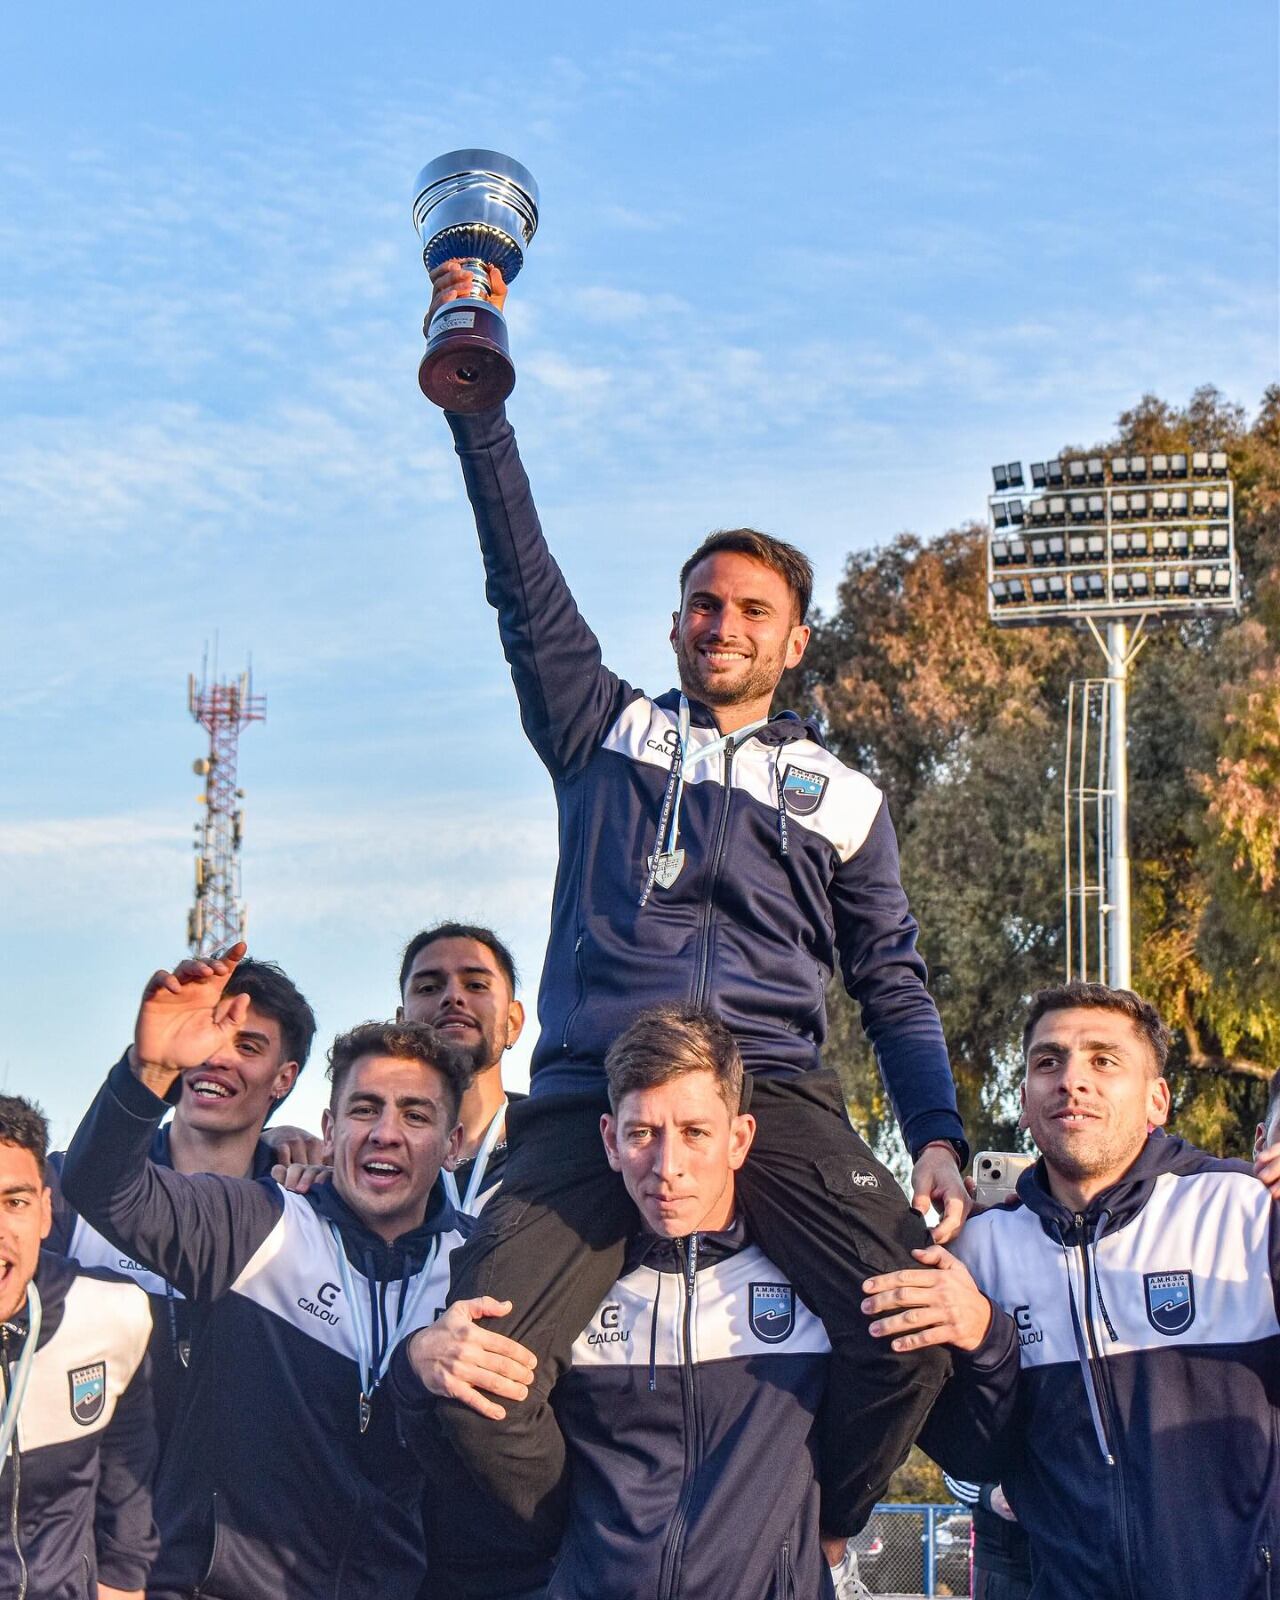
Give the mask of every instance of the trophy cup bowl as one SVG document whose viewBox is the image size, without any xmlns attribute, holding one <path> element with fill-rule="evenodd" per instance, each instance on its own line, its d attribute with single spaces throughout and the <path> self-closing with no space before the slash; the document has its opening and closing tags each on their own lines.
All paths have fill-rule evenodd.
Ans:
<svg viewBox="0 0 1280 1600">
<path fill-rule="evenodd" d="M 465 413 L 489 409 L 508 397 L 516 381 L 503 316 L 490 300 L 488 266 L 497 266 L 508 285 L 518 275 L 538 223 L 538 188 L 529 171 L 510 158 L 492 150 L 465 149 L 441 155 L 421 170 L 415 188 L 412 219 L 422 242 L 424 264 L 428 271 L 455 258 L 472 274 L 472 293 L 446 303 L 432 318 L 427 329 L 427 347 L 419 368 L 419 384 L 427 398 L 449 411 Z"/>
</svg>

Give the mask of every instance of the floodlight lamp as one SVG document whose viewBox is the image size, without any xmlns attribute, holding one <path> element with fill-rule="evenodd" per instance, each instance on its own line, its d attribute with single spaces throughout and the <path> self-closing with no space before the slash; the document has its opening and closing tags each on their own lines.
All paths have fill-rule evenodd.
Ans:
<svg viewBox="0 0 1280 1600">
<path fill-rule="evenodd" d="M 1209 470 L 1209 453 L 1204 451 L 1198 451 L 1192 453 L 1191 462 L 1192 477 L 1200 478 L 1208 476 Z"/>
<path fill-rule="evenodd" d="M 1033 487 L 1042 488 L 1047 484 L 1046 466 L 1044 462 L 1034 463 L 1030 467 L 1030 474 Z"/>
<path fill-rule="evenodd" d="M 993 565 L 1000 567 L 1009 565 L 1009 547 L 1006 540 L 993 540 L 990 547 Z"/>
<path fill-rule="evenodd" d="M 1226 451 L 1213 451 L 1210 456 L 1210 474 L 1215 477 L 1226 477 L 1228 470 L 1228 459 Z"/>
<path fill-rule="evenodd" d="M 1024 517 L 1024 508 L 1022 500 L 1014 498 L 1008 501 L 1007 506 L 1009 522 L 1015 525 L 1021 525 Z"/>
<path fill-rule="evenodd" d="M 1093 457 L 1087 460 L 1086 467 L 1086 474 L 1090 484 L 1102 484 L 1106 479 L 1103 458 Z"/>
<path fill-rule="evenodd" d="M 1217 555 L 1225 555 L 1229 552 L 1230 539 L 1229 530 L 1225 527 L 1214 527 L 1210 532 L 1210 541 L 1213 552 Z"/>
<path fill-rule="evenodd" d="M 1150 471 L 1152 479 L 1159 480 L 1167 479 L 1169 475 L 1169 463 L 1168 456 L 1164 454 L 1153 454 L 1150 463 Z"/>
<path fill-rule="evenodd" d="M 1186 490 L 1173 490 L 1170 495 L 1170 513 L 1175 517 L 1185 518 L 1188 510 L 1188 496 Z"/>
<path fill-rule="evenodd" d="M 1232 575 L 1230 569 L 1221 567 L 1214 570 L 1213 577 L 1213 586 L 1216 593 L 1222 594 L 1230 592 L 1232 584 Z"/>
<path fill-rule="evenodd" d="M 1082 573 L 1072 574 L 1070 582 L 1073 598 L 1083 600 L 1087 598 L 1089 589 L 1087 576 Z"/>
<path fill-rule="evenodd" d="M 1140 571 L 1129 574 L 1132 593 L 1136 597 L 1145 597 L 1149 590 L 1149 580 L 1147 572 Z"/>
<path fill-rule="evenodd" d="M 1084 521 L 1086 514 L 1086 499 L 1082 496 L 1072 496 L 1069 503 L 1069 514 L 1072 522 Z"/>
<path fill-rule="evenodd" d="M 1187 569 L 1178 569 L 1173 572 L 1173 591 L 1176 595 L 1183 596 L 1190 595 L 1191 575 Z"/>
<path fill-rule="evenodd" d="M 1164 557 L 1170 555 L 1170 535 L 1167 529 L 1157 528 L 1150 533 L 1152 554 L 1157 557 Z"/>
<path fill-rule="evenodd" d="M 1130 480 L 1136 482 L 1144 481 L 1147 473 L 1147 461 L 1144 455 L 1129 456 L 1129 470 Z"/>
<path fill-rule="evenodd" d="M 1002 501 L 992 502 L 992 517 L 994 526 L 998 528 L 1007 527 L 1009 522 L 1007 503 Z"/>
<path fill-rule="evenodd" d="M 1147 556 L 1148 550 L 1148 536 L 1145 530 L 1137 530 L 1129 533 L 1129 547 L 1131 556 L 1135 558 Z"/>
<path fill-rule="evenodd" d="M 1065 520 L 1067 503 L 1064 496 L 1052 496 L 1048 502 L 1048 511 L 1051 520 L 1059 523 Z"/>
<path fill-rule="evenodd" d="M 1224 489 L 1217 489 L 1212 491 L 1211 498 L 1212 512 L 1215 517 L 1224 517 L 1228 516 L 1230 499 L 1228 491 Z"/>
<path fill-rule="evenodd" d="M 1127 530 L 1117 530 L 1112 533 L 1112 547 L 1113 555 L 1119 559 L 1124 559 L 1128 556 L 1130 547 L 1130 535 Z"/>
<path fill-rule="evenodd" d="M 1114 481 L 1121 482 L 1129 481 L 1129 462 L 1127 457 L 1123 456 L 1111 457 L 1111 474 Z"/>
<path fill-rule="evenodd" d="M 1136 492 L 1130 494 L 1129 501 L 1131 518 L 1141 519 L 1146 517 L 1148 510 L 1148 499 L 1145 492 Z"/>
<path fill-rule="evenodd" d="M 1181 452 L 1171 454 L 1169 462 L 1171 477 L 1175 479 L 1185 479 L 1187 475 L 1188 459 L 1186 454 Z"/>
<path fill-rule="evenodd" d="M 1011 602 L 1021 602 L 1026 598 L 1024 585 L 1022 579 L 1012 578 L 1009 582 L 1009 598 Z"/>
<path fill-rule="evenodd" d="M 1113 519 L 1122 520 L 1127 519 L 1129 515 L 1129 496 L 1123 492 L 1113 492 L 1111 499 L 1111 510 Z"/>
<path fill-rule="evenodd" d="M 1168 491 L 1154 491 L 1151 497 L 1151 509 L 1153 517 L 1164 518 L 1169 515 L 1170 502 Z"/>
<path fill-rule="evenodd" d="M 1040 539 L 1032 539 L 1029 546 L 1032 562 L 1036 565 L 1045 565 L 1048 560 L 1048 546 L 1047 541 Z"/>
<path fill-rule="evenodd" d="M 1064 483 L 1064 471 L 1062 461 L 1055 459 L 1046 463 L 1046 479 L 1049 486 L 1054 487 L 1061 487 Z"/>
<path fill-rule="evenodd" d="M 1204 526 L 1194 528 L 1191 532 L 1191 548 L 1198 553 L 1207 553 L 1210 548 L 1210 530 Z"/>
<path fill-rule="evenodd" d="M 1105 501 L 1102 495 L 1095 494 L 1088 497 L 1087 507 L 1089 519 L 1094 521 L 1103 520 L 1105 513 Z"/>
<path fill-rule="evenodd" d="M 1170 531 L 1170 548 L 1175 556 L 1184 556 L 1187 552 L 1189 546 L 1188 531 L 1184 528 L 1176 528 Z"/>
<path fill-rule="evenodd" d="M 1209 491 L 1202 489 L 1194 489 L 1191 495 L 1191 510 L 1193 515 L 1200 517 L 1208 517 L 1210 508 L 1210 498 Z"/>
<path fill-rule="evenodd" d="M 1087 556 L 1086 541 L 1083 534 L 1073 534 L 1068 539 L 1067 544 L 1069 559 L 1073 562 L 1083 562 Z"/>
<path fill-rule="evenodd" d="M 990 591 L 992 600 L 998 606 L 1007 603 L 1009 598 L 1009 584 L 1003 579 L 991 582 Z"/>
<path fill-rule="evenodd" d="M 1002 464 L 992 467 L 993 480 L 996 492 L 1000 493 L 1006 491 L 1009 486 L 1007 467 Z"/>
<path fill-rule="evenodd" d="M 1046 523 L 1048 515 L 1048 508 L 1046 503 L 1042 498 L 1028 502 L 1027 511 L 1027 516 L 1030 521 L 1038 525 Z"/>
<path fill-rule="evenodd" d="M 1086 463 L 1082 460 L 1071 460 L 1068 465 L 1068 476 L 1073 487 L 1083 485 L 1086 480 Z"/>
<path fill-rule="evenodd" d="M 1065 541 L 1061 535 L 1050 536 L 1048 542 L 1048 553 L 1050 561 L 1055 564 L 1060 564 L 1065 556 Z"/>
<path fill-rule="evenodd" d="M 1091 599 L 1103 598 L 1106 592 L 1106 582 L 1104 574 L 1100 572 L 1092 572 L 1087 575 L 1089 595 Z"/>
<path fill-rule="evenodd" d="M 1210 593 L 1213 587 L 1213 572 L 1211 568 L 1205 567 L 1195 569 L 1194 580 L 1196 591 L 1202 593 Z"/>
<path fill-rule="evenodd" d="M 1159 594 L 1166 594 L 1170 592 L 1172 587 L 1172 575 L 1170 571 L 1164 568 L 1155 570 L 1154 577 L 1154 589 Z"/>
<path fill-rule="evenodd" d="M 1021 462 L 1011 462 L 1006 466 L 1009 488 L 1020 488 L 1024 486 L 1024 480 Z"/>
<path fill-rule="evenodd" d="M 1066 598 L 1066 583 L 1064 577 L 1057 573 L 1051 573 L 1047 580 L 1051 599 L 1062 600 Z"/>
<path fill-rule="evenodd" d="M 1115 598 L 1120 599 L 1128 599 L 1130 590 L 1130 577 L 1127 572 L 1121 571 L 1114 574 L 1112 580 L 1112 591 Z"/>
<path fill-rule="evenodd" d="M 1034 602 L 1044 602 L 1048 600 L 1049 594 L 1047 581 L 1044 577 L 1036 576 L 1031 579 L 1030 587 L 1031 597 Z"/>
<path fill-rule="evenodd" d="M 1091 560 L 1105 560 L 1106 543 L 1104 535 L 1100 532 L 1091 534 L 1087 538 L 1087 547 Z"/>
</svg>

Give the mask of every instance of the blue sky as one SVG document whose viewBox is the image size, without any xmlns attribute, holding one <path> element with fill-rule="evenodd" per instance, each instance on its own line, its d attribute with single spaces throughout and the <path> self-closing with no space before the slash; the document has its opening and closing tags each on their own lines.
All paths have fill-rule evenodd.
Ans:
<svg viewBox="0 0 1280 1600">
<path fill-rule="evenodd" d="M 490 4 L 482 16 L 423 5 L 52 4 L 11 13 L 0 71 L 0 653 L 0 1000 L 6 1025 L 0 1079 L 43 1100 L 64 1139 L 127 1034 L 147 973 L 182 956 L 202 737 L 185 713 L 185 680 L 216 633 L 222 665 L 237 671 L 251 652 L 270 720 L 244 735 L 245 887 L 254 952 L 283 961 L 317 1005 L 322 1036 L 393 1007 L 397 951 L 415 927 L 448 914 L 492 922 L 508 935 L 534 991 L 555 861 L 550 788 L 520 733 L 446 428 L 415 387 L 427 288 L 409 218 L 418 167 L 446 148 L 490 144 L 523 160 L 541 183 L 543 221 L 508 309 L 519 384 L 510 406 L 550 538 L 614 665 L 655 690 L 671 679 L 665 635 L 678 563 L 708 527 L 753 522 L 807 547 L 829 601 L 846 553 L 911 529 L 927 536 L 983 512 L 990 463 L 1097 440 L 1145 389 L 1179 402 L 1206 381 L 1253 409 L 1277 370 L 1277 18 L 1270 2 L 1241 0 L 1216 19 L 1195 5 L 827 4 L 620 7 Z M 315 1121 L 324 1091 L 317 1057 L 292 1104 Z"/>
</svg>

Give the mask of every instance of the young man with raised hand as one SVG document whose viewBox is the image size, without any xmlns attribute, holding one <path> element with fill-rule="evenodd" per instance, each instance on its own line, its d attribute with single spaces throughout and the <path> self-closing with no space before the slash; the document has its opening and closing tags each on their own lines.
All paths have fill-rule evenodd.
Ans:
<svg viewBox="0 0 1280 1600">
<path fill-rule="evenodd" d="M 97 1600 L 141 1600 L 157 1545 L 150 1501 L 157 1446 L 146 1355 L 152 1321 L 147 1296 L 137 1287 L 82 1268 L 41 1247 L 51 1227 L 51 1195 L 46 1183 L 47 1123 L 36 1106 L 17 1096 L 1 1095 L 0 1106 L 0 1501 L 0 1594 L 54 1600 L 97 1595 Z"/>
<path fill-rule="evenodd" d="M 461 1106 L 462 1146 L 456 1170 L 442 1172 L 442 1180 L 455 1206 L 468 1216 L 476 1216 L 501 1184 L 508 1151 L 506 1123 L 509 1106 L 526 1098 L 505 1088 L 502 1075 L 503 1055 L 518 1041 L 524 1026 L 524 1008 L 516 996 L 517 974 L 511 951 L 491 929 L 449 920 L 417 933 L 408 943 L 401 962 L 397 1019 L 429 1024 L 465 1052 L 474 1072 Z"/>
<path fill-rule="evenodd" d="M 1041 1155 L 1018 1183 L 1018 1204 L 971 1218 L 953 1253 L 935 1246 L 920 1252 L 917 1268 L 874 1277 L 864 1285 L 872 1334 L 909 1349 L 949 1343 L 956 1352 L 955 1375 L 930 1419 L 921 1441 L 949 1472 L 999 1481 L 1031 1542 L 1036 1600 L 1259 1600 L 1276 1592 L 1280 1567 L 1280 1212 L 1246 1163 L 1216 1159 L 1162 1132 L 1171 1104 L 1163 1072 L 1170 1035 L 1155 1009 L 1131 992 L 1077 982 L 1033 996 L 1024 1035 L 1023 1119 Z"/>
<path fill-rule="evenodd" d="M 278 1163 L 299 1157 L 306 1136 L 293 1129 L 265 1132 L 265 1123 L 290 1093 L 307 1060 L 317 1025 L 312 1008 L 293 981 L 276 964 L 246 958 L 237 964 L 223 993 L 248 997 L 243 1026 L 219 1037 L 212 1056 L 181 1076 L 171 1120 L 156 1129 L 149 1152 L 152 1162 L 180 1173 L 217 1173 L 230 1177 L 267 1178 Z M 102 1267 L 136 1281 L 152 1298 L 151 1372 L 157 1423 L 162 1449 L 172 1426 L 182 1379 L 189 1363 L 193 1332 L 191 1305 L 174 1287 L 115 1246 L 66 1203 L 58 1180 L 65 1154 L 59 1152 L 50 1157 L 53 1186 L 53 1225 L 47 1247 L 89 1267 Z"/>
<path fill-rule="evenodd" d="M 777 1267 L 749 1239 L 737 1201 L 737 1183 L 756 1131 L 753 1117 L 742 1111 L 744 1068 L 733 1037 L 717 1019 L 694 1008 L 662 1007 L 643 1013 L 611 1048 L 606 1060 L 610 1109 L 600 1120 L 604 1150 L 638 1212 L 620 1273 L 573 1344 L 570 1362 L 551 1395 L 571 1459 L 567 1530 L 546 1592 L 547 1600 L 649 1600 L 666 1594 L 696 1600 L 815 1600 L 833 1593 L 819 1541 L 815 1420 L 827 1377 L 830 1345 L 824 1330 Z M 431 1408 L 424 1382 L 440 1391 L 446 1374 L 438 1362 L 439 1329 L 414 1334 L 392 1371 L 410 1441 L 421 1448 L 422 1420 Z M 494 1390 L 514 1398 L 520 1387 Z"/>
<path fill-rule="evenodd" d="M 421 1473 L 397 1439 L 394 1412 L 380 1387 L 396 1343 L 443 1308 L 450 1254 L 467 1228 L 435 1184 L 442 1165 L 455 1159 L 461 1136 L 457 1113 L 470 1069 L 454 1046 L 423 1025 L 367 1023 L 337 1038 L 330 1053 L 331 1098 L 322 1127 L 334 1179 L 304 1195 L 285 1193 L 270 1180 L 176 1173 L 147 1159 L 151 1141 L 180 1075 L 202 1065 L 245 1026 L 250 999 L 224 993 L 244 947 L 240 944 L 220 960 L 191 960 L 147 983 L 130 1049 L 112 1071 L 66 1154 L 63 1179 L 68 1198 L 106 1236 L 203 1308 L 174 1434 L 157 1485 L 156 1510 L 163 1543 L 149 1589 L 150 1600 L 199 1595 L 224 1600 L 413 1600 L 425 1572 L 420 1519 Z"/>
<path fill-rule="evenodd" d="M 757 1141 L 739 1196 L 752 1233 L 824 1320 L 834 1347 L 823 1475 L 824 1521 L 836 1547 L 859 1526 L 909 1445 L 948 1370 L 939 1352 L 877 1352 L 858 1308 L 857 1279 L 905 1263 L 928 1236 L 891 1177 L 850 1129 L 836 1073 L 822 1066 L 827 982 L 838 968 L 861 1013 L 914 1165 L 914 1206 L 942 1212 L 939 1238 L 951 1238 L 969 1205 L 959 1168 L 967 1157 L 946 1048 L 900 877 L 895 835 L 880 791 L 826 750 L 816 726 L 770 708 L 781 673 L 800 662 L 809 638 L 810 563 L 794 547 L 747 528 L 710 535 L 683 566 L 671 635 L 680 686 L 653 699 L 609 671 L 543 538 L 511 428 L 502 410 L 449 418 L 479 533 L 486 578 L 528 736 L 552 776 L 559 810 L 560 854 L 528 1102 L 512 1113 L 513 1148 L 503 1185 L 455 1270 L 453 1296 L 499 1295 L 515 1305 L 500 1329 L 538 1354 L 536 1394 L 489 1428 L 465 1406 L 440 1414 L 471 1471 L 511 1506 L 511 1538 L 553 1551 L 558 1535 L 557 1473 L 563 1457 L 544 1401 L 580 1329 L 619 1270 L 632 1215 L 621 1185 L 603 1162 L 595 1127 L 605 1106 L 604 1053 L 641 1010 L 659 1002 L 712 1008 L 734 1032 L 752 1082 Z M 433 271 L 432 315 L 471 282 L 455 262 Z"/>
</svg>

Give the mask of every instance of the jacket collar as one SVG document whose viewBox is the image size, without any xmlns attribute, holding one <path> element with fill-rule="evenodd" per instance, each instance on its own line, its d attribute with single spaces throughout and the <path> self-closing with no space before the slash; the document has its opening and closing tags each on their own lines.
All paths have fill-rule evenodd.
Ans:
<svg viewBox="0 0 1280 1600">
<path fill-rule="evenodd" d="M 1044 1156 L 1023 1172 L 1017 1184 L 1017 1196 L 1039 1219 L 1044 1232 L 1058 1243 L 1076 1236 L 1079 1215 L 1086 1238 L 1100 1231 L 1113 1233 L 1132 1222 L 1147 1205 L 1159 1176 L 1178 1167 L 1187 1152 L 1197 1153 L 1181 1138 L 1171 1137 L 1157 1129 L 1148 1134 L 1146 1142 L 1123 1177 L 1093 1199 L 1084 1212 L 1076 1215 L 1050 1192 Z"/>
<path fill-rule="evenodd" d="M 779 745 L 802 740 L 811 740 L 826 749 L 825 740 L 816 722 L 811 719 L 802 719 L 793 711 L 785 710 L 773 714 L 765 727 L 757 730 L 753 736 L 766 745 Z M 689 700 L 691 726 L 714 729 L 716 725 L 712 710 L 690 695 Z M 660 708 L 673 714 L 678 712 L 681 690 L 676 687 L 659 696 L 654 703 Z"/>
<path fill-rule="evenodd" d="M 687 1240 L 663 1237 L 644 1230 L 633 1235 L 628 1245 L 625 1271 L 630 1272 L 643 1265 L 664 1273 L 683 1274 L 687 1263 Z M 727 1230 L 697 1233 L 698 1249 L 695 1270 L 700 1271 L 737 1253 L 747 1245 L 745 1226 L 739 1214 Z"/>
<path fill-rule="evenodd" d="M 419 1270 L 438 1237 L 453 1231 L 468 1232 L 469 1225 L 456 1211 L 438 1183 L 432 1187 L 423 1222 L 388 1244 L 358 1217 L 330 1182 L 312 1189 L 305 1198 L 322 1218 L 337 1227 L 349 1259 L 369 1276 L 381 1281 Z"/>
</svg>

